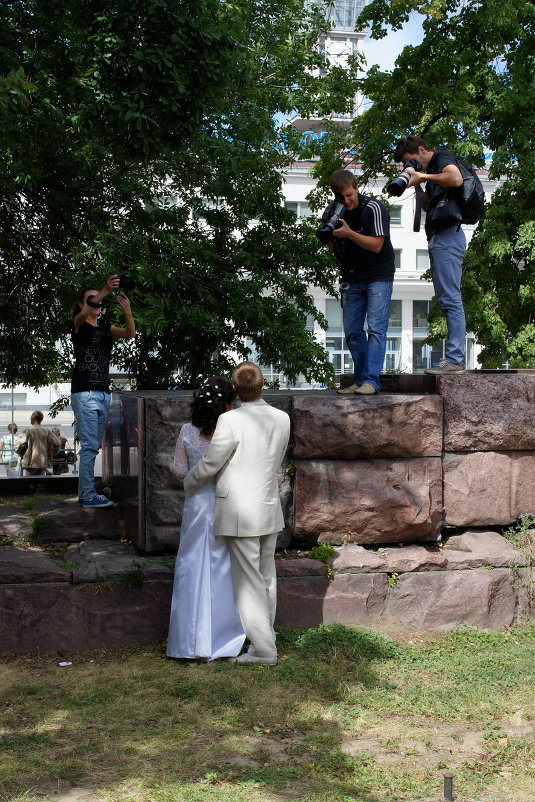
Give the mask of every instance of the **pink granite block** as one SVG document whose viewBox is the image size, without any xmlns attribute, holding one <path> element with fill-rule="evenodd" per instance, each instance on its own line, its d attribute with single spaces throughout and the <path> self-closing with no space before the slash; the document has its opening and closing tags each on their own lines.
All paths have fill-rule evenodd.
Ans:
<svg viewBox="0 0 535 802">
<path fill-rule="evenodd" d="M 440 456 L 442 449 L 442 399 L 435 395 L 395 395 L 383 394 L 367 397 L 358 396 L 338 397 L 327 394 L 323 396 L 299 396 L 294 399 L 293 421 L 294 425 L 294 456 L 298 459 L 360 459 L 367 458 Z"/>
</svg>

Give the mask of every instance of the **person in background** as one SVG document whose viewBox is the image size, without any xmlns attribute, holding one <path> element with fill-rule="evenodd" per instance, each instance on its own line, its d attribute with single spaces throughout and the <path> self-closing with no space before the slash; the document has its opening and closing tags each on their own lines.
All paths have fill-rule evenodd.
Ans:
<svg viewBox="0 0 535 802">
<path fill-rule="evenodd" d="M 51 430 L 60 440 L 60 446 L 53 456 L 52 465 L 54 475 L 60 475 L 64 473 L 68 473 L 68 465 L 66 451 L 71 448 L 66 437 L 61 436 L 60 428 L 56 427 Z"/>
<path fill-rule="evenodd" d="M 42 423 L 44 416 L 42 411 L 38 410 L 31 413 L 31 424 L 17 440 L 16 452 L 21 458 L 21 464 L 23 475 L 34 476 L 44 476 L 52 462 L 53 455 L 57 450 L 60 444 L 60 440 L 53 432 L 42 427 Z"/>
<path fill-rule="evenodd" d="M 1 457 L 7 460 L 15 453 L 15 437 L 18 430 L 17 424 L 10 422 L 7 427 L 7 437 L 0 440 L 0 453 Z"/>
<path fill-rule="evenodd" d="M 99 318 L 104 298 L 119 287 L 120 278 L 116 275 L 109 277 L 101 290 L 89 289 L 82 290 L 72 310 L 72 339 L 75 356 L 75 362 L 71 385 L 71 405 L 75 416 L 77 437 L 80 443 L 79 460 L 79 479 L 78 502 L 85 508 L 98 508 L 112 506 L 113 502 L 105 496 L 95 493 L 94 465 L 101 443 L 108 417 L 111 398 L 109 382 L 109 367 L 113 344 L 117 338 L 135 338 L 135 324 L 128 297 L 123 293 L 118 293 L 117 300 L 125 315 L 125 327 L 119 327 Z"/>
</svg>

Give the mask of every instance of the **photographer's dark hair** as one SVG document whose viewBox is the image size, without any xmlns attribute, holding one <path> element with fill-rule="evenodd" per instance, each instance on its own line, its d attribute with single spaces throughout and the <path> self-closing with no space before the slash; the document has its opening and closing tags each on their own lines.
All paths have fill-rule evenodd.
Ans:
<svg viewBox="0 0 535 802">
<path fill-rule="evenodd" d="M 219 416 L 227 410 L 227 405 L 233 402 L 236 395 L 236 391 L 232 383 L 223 377 L 215 377 L 210 379 L 200 388 L 194 392 L 194 399 L 191 404 L 191 418 L 193 425 L 200 429 L 202 435 L 209 438 L 214 432 Z"/>
<path fill-rule="evenodd" d="M 355 174 L 349 170 L 342 169 L 333 172 L 330 178 L 330 188 L 335 193 L 341 192 L 349 187 L 356 187 L 358 182 Z"/>
<path fill-rule="evenodd" d="M 85 287 L 87 288 L 82 289 L 78 295 L 76 300 L 72 307 L 71 312 L 72 321 L 80 311 L 83 305 L 84 297 L 87 292 L 93 288 L 89 287 Z"/>
<path fill-rule="evenodd" d="M 412 154 L 418 154 L 419 150 L 419 147 L 423 147 L 427 151 L 431 151 L 431 149 L 421 137 L 414 135 L 409 135 L 399 139 L 394 152 L 394 161 L 399 162 L 403 160 L 403 155 L 407 153 Z"/>
</svg>

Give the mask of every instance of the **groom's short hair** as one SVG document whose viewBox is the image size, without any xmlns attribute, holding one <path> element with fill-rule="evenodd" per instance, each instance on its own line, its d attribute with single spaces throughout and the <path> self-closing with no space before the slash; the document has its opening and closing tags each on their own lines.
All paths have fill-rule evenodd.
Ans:
<svg viewBox="0 0 535 802">
<path fill-rule="evenodd" d="M 264 378 L 259 366 L 254 363 L 248 361 L 244 361 L 235 367 L 232 374 L 232 379 L 238 395 L 241 401 L 245 402 L 257 400 L 261 397 L 262 388 L 264 383 Z"/>
</svg>

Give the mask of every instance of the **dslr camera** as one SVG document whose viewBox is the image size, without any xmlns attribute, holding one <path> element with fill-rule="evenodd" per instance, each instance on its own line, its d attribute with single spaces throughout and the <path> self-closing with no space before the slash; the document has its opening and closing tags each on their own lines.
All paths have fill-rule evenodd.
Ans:
<svg viewBox="0 0 535 802">
<path fill-rule="evenodd" d="M 389 195 L 398 197 L 401 196 L 407 187 L 410 180 L 411 174 L 407 170 L 408 167 L 413 167 L 416 171 L 420 171 L 423 169 L 421 164 L 414 158 L 411 158 L 403 163 L 403 170 L 387 187 L 387 191 Z"/>
<path fill-rule="evenodd" d="M 126 273 L 120 273 L 116 274 L 116 277 L 119 278 L 119 288 L 123 289 L 126 292 L 133 290 L 135 287 L 135 282 L 133 278 L 129 274 L 125 272 Z"/>
<path fill-rule="evenodd" d="M 326 208 L 321 217 L 322 226 L 315 231 L 316 235 L 323 245 L 326 245 L 333 240 L 333 230 L 341 226 L 339 221 L 345 210 L 344 199 L 341 194 L 336 193 L 334 199 Z"/>
</svg>

